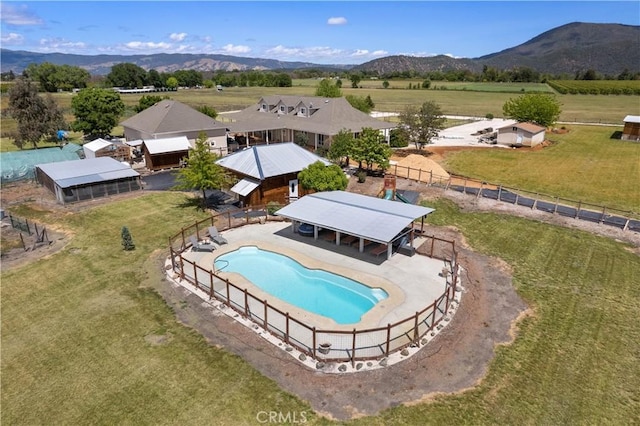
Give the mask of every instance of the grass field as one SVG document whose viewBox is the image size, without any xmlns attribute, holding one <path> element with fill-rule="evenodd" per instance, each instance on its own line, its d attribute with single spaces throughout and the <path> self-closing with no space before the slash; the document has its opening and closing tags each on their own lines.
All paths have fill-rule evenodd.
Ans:
<svg viewBox="0 0 640 426">
<path fill-rule="evenodd" d="M 638 187 L 640 180 L 640 144 L 634 142 L 611 139 L 611 135 L 620 128 L 608 127 L 570 125 L 568 133 L 562 134 L 547 133 L 547 139 L 554 141 L 553 145 L 542 150 L 533 152 L 523 152 L 518 150 L 498 149 L 481 150 L 452 153 L 447 156 L 446 167 L 449 172 L 527 190 L 606 206 L 640 213 L 640 191 Z"/>
<path fill-rule="evenodd" d="M 343 95 L 371 96 L 377 111 L 402 112 L 407 105 L 419 105 L 428 100 L 435 101 L 446 115 L 485 116 L 488 112 L 497 117 L 502 117 L 502 107 L 507 100 L 521 94 L 495 91 L 496 83 L 473 83 L 475 88 L 479 85 L 486 85 L 484 90 L 475 91 L 467 90 L 437 90 L 407 89 L 408 81 L 393 82 L 390 89 L 383 89 L 379 80 L 367 80 L 361 89 L 351 89 L 346 83 L 342 89 Z M 170 98 L 195 107 L 207 104 L 220 112 L 242 109 L 257 102 L 261 96 L 282 94 L 283 95 L 313 96 L 319 80 L 310 79 L 306 80 L 294 80 L 292 88 L 237 87 L 226 88 L 221 93 L 214 89 L 188 89 L 169 93 Z M 558 95 L 562 112 L 559 120 L 569 122 L 586 122 L 607 123 L 622 125 L 622 121 L 626 115 L 640 115 L 640 106 L 637 96 L 619 95 Z M 2 152 L 12 148 L 5 148 L 8 133 L 15 129 L 15 122 L 4 113 L 8 106 L 8 97 L 4 93 L 0 99 L 0 106 L 3 112 L 0 122 L 0 136 L 2 136 Z M 67 120 L 72 122 L 71 101 L 73 95 L 69 93 L 56 93 L 52 95 L 64 113 Z M 125 94 L 120 96 L 128 108 L 122 120 L 134 114 L 133 107 L 138 104 L 141 94 Z M 396 88 L 395 84 L 405 84 Z"/>
<path fill-rule="evenodd" d="M 2 272 L 1 419 L 3 424 L 211 424 L 228 425 L 255 424 L 258 411 L 307 412 L 308 424 L 332 424 L 316 417 L 306 403 L 281 390 L 240 358 L 206 343 L 199 334 L 176 323 L 174 314 L 148 285 L 162 274 L 149 260 L 154 252 L 165 249 L 169 235 L 203 215 L 185 206 L 184 194 L 156 193 L 112 203 L 73 215 L 58 215 L 24 207 L 15 212 L 73 233 L 65 250 L 24 268 Z M 515 287 L 536 313 L 522 323 L 515 344 L 499 348 L 486 378 L 478 387 L 456 396 L 440 396 L 431 403 L 388 409 L 379 415 L 350 422 L 359 425 L 486 424 L 629 424 L 638 419 L 640 376 L 635 372 L 640 351 L 640 286 L 640 260 L 624 245 L 609 239 L 513 217 L 490 214 L 463 214 L 450 202 L 437 201 L 427 204 L 437 210 L 429 219 L 434 224 L 458 227 L 476 250 L 503 258 L 513 269 Z M 120 228 L 128 225 L 137 250 L 127 253 L 120 248 Z M 165 344 L 154 344 L 154 336 L 169 337 Z"/>
</svg>

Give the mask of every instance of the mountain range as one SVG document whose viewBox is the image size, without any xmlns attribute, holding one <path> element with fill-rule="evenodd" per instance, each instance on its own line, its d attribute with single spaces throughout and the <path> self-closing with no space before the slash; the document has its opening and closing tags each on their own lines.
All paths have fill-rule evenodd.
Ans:
<svg viewBox="0 0 640 426">
<path fill-rule="evenodd" d="M 323 65 L 306 62 L 289 62 L 270 59 L 208 54 L 164 54 L 138 55 L 81 55 L 58 53 L 41 53 L 0 49 L 0 67 L 2 72 L 20 73 L 30 64 L 48 62 L 58 65 L 69 65 L 82 67 L 95 75 L 109 74 L 113 65 L 120 63 L 133 63 L 147 70 L 154 69 L 160 72 L 173 72 L 177 70 L 217 71 L 250 70 L 287 70 L 311 68 L 341 70 L 349 69 L 365 71 L 376 71 L 380 74 L 392 72 L 414 71 L 421 73 L 430 71 L 467 70 L 479 73 L 485 65 L 501 69 L 510 69 L 514 67 L 528 67 L 543 73 L 556 74 L 581 72 L 591 69 L 603 74 L 616 75 L 625 70 L 640 72 L 640 26 L 616 24 L 601 24 L 576 22 L 564 25 L 545 32 L 522 44 L 502 51 L 476 58 L 455 58 L 443 55 L 429 57 L 393 56 L 381 58 L 357 65 Z"/>
</svg>

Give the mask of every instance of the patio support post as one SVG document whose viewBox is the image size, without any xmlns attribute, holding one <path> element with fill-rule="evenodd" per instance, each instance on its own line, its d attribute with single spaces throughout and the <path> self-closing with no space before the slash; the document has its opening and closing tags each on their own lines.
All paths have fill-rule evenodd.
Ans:
<svg viewBox="0 0 640 426">
<path fill-rule="evenodd" d="M 245 316 L 248 317 L 249 317 L 249 312 L 248 299 L 248 295 L 246 287 L 244 290 L 244 306 Z"/>
<path fill-rule="evenodd" d="M 213 271 L 209 271 L 210 282 L 210 286 L 209 297 L 210 300 L 214 298 L 214 276 Z"/>
<path fill-rule="evenodd" d="M 226 288 L 226 292 L 227 304 L 230 308 L 232 305 L 231 306 L 230 296 L 230 288 L 229 284 L 230 284 L 228 279 L 225 279 Z"/>
<path fill-rule="evenodd" d="M 415 315 L 414 324 L 414 343 L 418 343 L 419 335 L 418 328 L 418 324 L 419 312 L 416 311 Z"/>
</svg>

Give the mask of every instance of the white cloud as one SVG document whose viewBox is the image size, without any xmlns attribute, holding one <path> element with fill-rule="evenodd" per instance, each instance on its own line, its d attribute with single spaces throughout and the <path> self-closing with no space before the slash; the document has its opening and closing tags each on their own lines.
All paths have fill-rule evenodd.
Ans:
<svg viewBox="0 0 640 426">
<path fill-rule="evenodd" d="M 385 56 L 389 54 L 389 52 L 384 50 L 378 50 L 371 52 L 371 55 L 374 56 Z"/>
<path fill-rule="evenodd" d="M 173 41 L 182 41 L 186 38 L 187 34 L 187 33 L 182 32 L 184 33 L 174 33 L 170 34 L 169 38 Z"/>
<path fill-rule="evenodd" d="M 43 38 L 39 40 L 40 49 L 43 51 L 55 52 L 68 53 L 74 52 L 75 53 L 83 51 L 87 48 L 87 44 L 83 42 L 74 42 L 59 38 L 53 38 L 51 39 Z"/>
<path fill-rule="evenodd" d="M 287 47 L 279 45 L 265 51 L 266 54 L 270 56 L 274 56 L 278 59 L 283 60 L 303 60 L 310 61 L 320 59 L 325 59 L 345 55 L 343 50 L 327 47 L 309 47 L 305 48 Z"/>
<path fill-rule="evenodd" d="M 4 23 L 10 25 L 22 26 L 35 25 L 41 25 L 45 22 L 40 18 L 27 9 L 29 8 L 25 5 L 19 6 L 5 2 L 1 2 L 0 5 L 0 20 Z"/>
<path fill-rule="evenodd" d="M 21 44 L 24 40 L 24 38 L 22 35 L 15 33 L 8 33 L 10 34 L 2 35 L 1 39 L 0 40 L 2 44 L 15 45 Z"/>
<path fill-rule="evenodd" d="M 366 56 L 369 55 L 370 52 L 366 49 L 364 50 L 359 49 L 355 51 L 350 55 L 356 57 L 362 56 Z"/>
<path fill-rule="evenodd" d="M 150 42 L 133 41 L 126 43 L 123 47 L 128 50 L 133 50 L 137 51 L 146 50 L 157 50 L 170 49 L 172 45 L 168 43 L 162 42 L 154 43 L 156 42 Z"/>
<path fill-rule="evenodd" d="M 330 25 L 344 25 L 347 23 L 347 19 L 343 17 L 331 17 L 327 20 L 327 24 Z"/>
<path fill-rule="evenodd" d="M 251 48 L 247 46 L 242 45 L 238 45 L 228 44 L 222 47 L 222 51 L 227 54 L 245 54 L 250 52 Z"/>
</svg>

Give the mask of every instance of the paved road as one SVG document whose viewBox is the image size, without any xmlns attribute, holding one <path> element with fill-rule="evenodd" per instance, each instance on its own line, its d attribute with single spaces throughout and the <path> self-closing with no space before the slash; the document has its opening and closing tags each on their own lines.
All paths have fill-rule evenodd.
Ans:
<svg viewBox="0 0 640 426">
<path fill-rule="evenodd" d="M 627 223 L 627 218 L 621 216 L 606 214 L 606 213 L 572 207 L 539 200 L 519 195 L 504 189 L 500 191 L 495 189 L 477 188 L 473 188 L 456 185 L 450 185 L 449 189 L 477 196 L 479 191 L 482 197 L 543 211 L 560 215 L 579 219 L 596 223 L 601 223 L 623 229 Z M 628 230 L 640 232 L 640 220 L 629 220 L 628 226 Z"/>
</svg>

